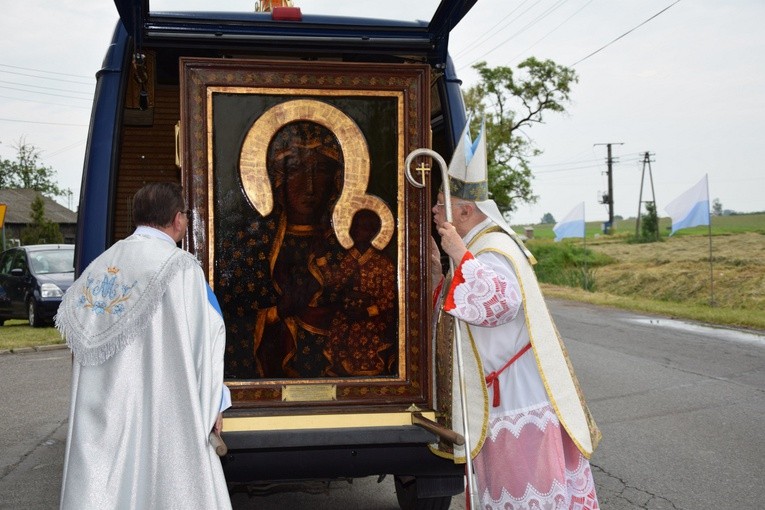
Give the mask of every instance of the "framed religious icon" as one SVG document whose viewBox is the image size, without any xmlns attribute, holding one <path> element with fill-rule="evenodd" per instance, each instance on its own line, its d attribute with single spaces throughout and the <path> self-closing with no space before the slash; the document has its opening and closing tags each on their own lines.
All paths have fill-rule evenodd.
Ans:
<svg viewBox="0 0 765 510">
<path fill-rule="evenodd" d="M 413 149 L 429 146 L 429 67 L 424 65 L 294 62 L 223 59 L 181 59 L 182 178 L 191 205 L 199 213 L 185 242 L 201 262 L 220 305 L 227 329 L 225 379 L 232 392 L 235 408 L 298 406 L 312 407 L 432 405 L 432 358 L 430 335 L 430 303 L 426 269 L 430 218 L 426 190 L 408 185 L 403 168 L 406 155 Z"/>
</svg>

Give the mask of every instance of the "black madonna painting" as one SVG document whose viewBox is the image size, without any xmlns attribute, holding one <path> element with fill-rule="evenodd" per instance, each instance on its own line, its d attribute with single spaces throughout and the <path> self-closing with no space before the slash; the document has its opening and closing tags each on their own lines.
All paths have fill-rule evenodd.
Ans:
<svg viewBox="0 0 765 510">
<path fill-rule="evenodd" d="M 332 385 L 326 400 L 357 400 L 391 392 L 385 399 L 416 401 L 424 397 L 429 384 L 422 372 L 431 357 L 427 348 L 426 290 L 420 277 L 424 263 L 421 251 L 422 217 L 427 214 L 423 193 L 406 185 L 402 168 L 406 152 L 426 142 L 426 81 L 418 65 L 405 73 L 382 66 L 371 66 L 365 78 L 344 72 L 344 66 L 307 68 L 302 85 L 336 73 L 336 79 L 312 87 L 290 86 L 295 77 L 270 65 L 271 81 L 246 71 L 254 64 L 226 62 L 223 70 L 193 60 L 186 67 L 186 128 L 185 144 L 200 145 L 183 170 L 193 203 L 206 206 L 207 220 L 194 229 L 190 243 L 207 267 L 209 280 L 220 304 L 227 328 L 225 378 L 239 399 L 252 402 L 283 399 L 286 385 Z M 205 131 L 194 136 L 193 117 L 202 118 Z M 203 93 L 204 103 L 192 107 L 188 101 Z"/>
</svg>

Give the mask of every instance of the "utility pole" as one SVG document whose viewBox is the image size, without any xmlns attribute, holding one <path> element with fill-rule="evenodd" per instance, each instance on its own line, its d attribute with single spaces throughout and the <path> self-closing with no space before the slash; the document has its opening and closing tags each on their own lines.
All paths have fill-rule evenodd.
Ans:
<svg viewBox="0 0 765 510">
<path fill-rule="evenodd" d="M 638 210 L 636 222 L 635 238 L 639 237 L 639 233 L 642 205 L 644 203 L 642 200 L 643 185 L 644 181 L 646 165 L 648 166 L 649 176 L 651 185 L 652 201 L 655 209 L 656 205 L 655 193 L 651 167 L 650 163 L 652 162 L 650 153 L 647 150 L 644 154 L 639 197 Z M 658 223 L 657 226 L 656 234 L 658 237 Z M 657 223 L 658 221 L 658 215 L 657 217 Z"/>
<path fill-rule="evenodd" d="M 608 205 L 609 217 L 608 221 L 604 227 L 604 234 L 611 234 L 612 232 L 614 221 L 614 210 L 613 187 L 613 168 L 612 145 L 623 145 L 623 143 L 598 143 L 593 146 L 603 145 L 607 145 L 607 166 L 608 188 L 607 194 L 603 196 L 601 203 Z"/>
</svg>

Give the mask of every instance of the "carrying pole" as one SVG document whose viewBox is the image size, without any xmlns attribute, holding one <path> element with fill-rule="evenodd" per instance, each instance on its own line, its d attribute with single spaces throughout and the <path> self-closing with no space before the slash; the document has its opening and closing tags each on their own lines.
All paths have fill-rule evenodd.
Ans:
<svg viewBox="0 0 765 510">
<path fill-rule="evenodd" d="M 478 502 L 477 493 L 473 472 L 467 403 L 466 387 L 462 354 L 462 341 L 459 321 L 455 319 L 454 335 L 459 387 L 463 426 L 464 447 L 466 464 L 467 488 L 469 495 L 470 510 L 476 510 Z M 424 188 L 426 184 L 424 176 L 422 181 L 418 181 L 411 173 L 410 165 L 413 159 L 419 156 L 427 156 L 439 163 L 442 175 L 446 222 L 452 223 L 452 215 L 449 184 L 448 168 L 443 158 L 436 152 L 430 149 L 420 148 L 412 151 L 405 160 L 405 175 L 410 184 L 418 188 Z M 450 258 L 450 272 L 454 275 L 454 261 Z"/>
</svg>

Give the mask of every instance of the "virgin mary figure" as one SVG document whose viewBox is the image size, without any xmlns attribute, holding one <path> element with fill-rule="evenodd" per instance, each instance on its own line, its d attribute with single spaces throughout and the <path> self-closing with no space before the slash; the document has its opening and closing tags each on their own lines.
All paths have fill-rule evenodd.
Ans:
<svg viewBox="0 0 765 510">
<path fill-rule="evenodd" d="M 253 355 L 258 376 L 262 378 L 313 378 L 326 376 L 330 363 L 324 353 L 331 323 L 339 302 L 338 289 L 333 285 L 343 250 L 337 240 L 331 224 L 332 209 L 341 192 L 344 165 L 342 151 L 335 135 L 321 124 L 310 121 L 294 121 L 277 130 L 268 147 L 267 167 L 274 198 L 274 211 L 266 218 L 271 221 L 272 233 L 266 246 L 256 240 L 257 256 L 267 264 L 267 277 L 260 281 L 267 286 L 261 293 L 265 299 L 258 308 L 253 333 Z"/>
</svg>

